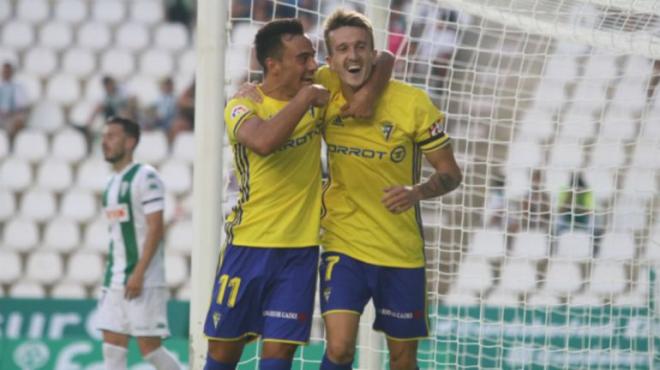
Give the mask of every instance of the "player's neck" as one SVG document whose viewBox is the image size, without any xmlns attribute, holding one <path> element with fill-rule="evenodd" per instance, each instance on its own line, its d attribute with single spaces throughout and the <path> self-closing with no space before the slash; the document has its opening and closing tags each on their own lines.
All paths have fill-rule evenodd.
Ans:
<svg viewBox="0 0 660 370">
<path fill-rule="evenodd" d="M 277 100 L 286 101 L 291 100 L 296 94 L 296 92 L 293 92 L 286 88 L 285 84 L 275 79 L 266 77 L 263 82 L 260 86 L 261 91 L 267 96 Z"/>
<path fill-rule="evenodd" d="M 126 155 L 128 156 L 125 156 L 120 160 L 112 164 L 113 170 L 114 172 L 119 173 L 122 171 L 133 162 L 133 160 L 132 156 Z"/>
</svg>

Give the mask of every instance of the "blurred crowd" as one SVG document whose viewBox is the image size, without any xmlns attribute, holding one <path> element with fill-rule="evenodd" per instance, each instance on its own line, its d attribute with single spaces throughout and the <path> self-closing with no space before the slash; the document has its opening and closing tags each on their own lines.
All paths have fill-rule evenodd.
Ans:
<svg viewBox="0 0 660 370">
<path fill-rule="evenodd" d="M 448 68 L 454 60 L 460 37 L 457 25 L 469 23 L 469 17 L 452 10 L 424 3 L 415 3 L 410 0 L 390 0 L 388 10 L 386 48 L 398 57 L 395 75 L 408 79 L 411 83 L 420 82 L 432 88 L 442 89 L 447 76 Z M 233 21 L 232 45 L 245 45 L 249 43 L 260 23 L 269 21 L 274 17 L 296 17 L 302 20 L 305 29 L 315 42 L 317 50 L 317 59 L 321 61 L 325 60 L 325 46 L 323 42 L 322 25 L 325 16 L 338 7 L 343 7 L 369 13 L 363 1 L 343 0 L 285 0 L 275 3 L 270 0 L 237 0 L 232 2 L 231 16 Z M 258 66 L 253 55 L 248 62 L 239 55 L 234 65 L 243 67 L 249 62 L 251 73 L 243 79 L 259 79 Z"/>
<path fill-rule="evenodd" d="M 385 46 L 398 57 L 394 75 L 414 83 L 422 83 L 430 89 L 432 96 L 446 89 L 447 72 L 455 57 L 459 36 L 456 25 L 467 21 L 456 12 L 433 5 L 414 3 L 410 0 L 390 0 L 387 16 L 388 32 Z M 264 23 L 274 18 L 295 17 L 301 19 L 307 31 L 316 43 L 318 61 L 325 61 L 325 46 L 322 33 L 323 17 L 340 6 L 366 12 L 364 1 L 342 0 L 232 0 L 231 7 L 232 26 L 230 37 L 231 50 L 227 55 L 227 74 L 234 83 L 227 89 L 230 95 L 243 82 L 249 80 L 253 81 L 261 79 L 261 72 L 251 47 L 256 30 Z M 144 130 L 163 130 L 171 143 L 179 132 L 194 129 L 194 81 L 188 82 L 188 86 L 174 86 L 183 83 L 177 76 L 168 76 L 159 81 L 159 93 L 156 101 L 145 106 L 123 85 L 123 81 L 112 75 L 104 75 L 101 80 L 103 96 L 86 119 L 71 123 L 84 132 L 92 142 L 96 137 L 103 119 L 117 115 L 134 119 L 140 122 Z M 6 130 L 10 141 L 26 124 L 31 105 L 25 88 L 14 79 L 14 70 L 21 71 L 23 67 L 3 60 L 2 79 L 0 83 L 0 128 Z M 196 5 L 196 0 L 162 0 L 167 21 L 182 23 L 192 31 L 195 26 L 194 17 Z"/>
<path fill-rule="evenodd" d="M 120 116 L 130 118 L 140 123 L 145 130 L 163 130 L 171 143 L 179 132 L 194 130 L 194 82 L 179 95 L 175 94 L 174 81 L 169 77 L 163 78 L 159 84 L 159 95 L 154 103 L 140 110 L 136 97 L 127 94 L 114 78 L 110 76 L 103 76 L 102 81 L 104 95 L 103 100 L 98 103 L 85 125 L 78 128 L 93 136 L 94 121 L 100 116 L 105 120 L 114 116 Z"/>
</svg>

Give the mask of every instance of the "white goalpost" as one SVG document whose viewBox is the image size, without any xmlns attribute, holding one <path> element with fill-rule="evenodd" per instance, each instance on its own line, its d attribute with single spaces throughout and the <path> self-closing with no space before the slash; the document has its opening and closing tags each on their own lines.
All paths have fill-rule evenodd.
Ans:
<svg viewBox="0 0 660 370">
<path fill-rule="evenodd" d="M 222 200 L 225 194 L 223 175 L 226 169 L 223 163 L 224 151 L 216 149 L 222 148 L 224 135 L 223 112 L 225 96 L 225 58 L 228 5 L 226 1 L 200 0 L 197 4 L 198 13 L 197 21 L 196 55 L 197 75 L 195 84 L 196 106 L 195 151 L 193 194 L 193 249 L 191 255 L 191 291 L 189 327 L 190 339 L 189 364 L 191 369 L 203 369 L 205 360 L 207 344 L 203 331 L 203 325 L 211 294 L 221 243 L 223 226 Z"/>
<path fill-rule="evenodd" d="M 245 80 L 259 78 L 259 70 L 250 48 L 258 26 L 277 16 L 300 17 L 314 40 L 320 62 L 325 58 L 321 23 L 336 8 L 344 5 L 366 13 L 375 25 L 378 48 L 387 47 L 398 55 L 393 76 L 426 90 L 439 108 L 448 114 L 447 128 L 465 183 L 454 193 L 422 204 L 427 264 L 428 300 L 431 336 L 419 344 L 419 367 L 423 369 L 647 369 L 660 366 L 656 268 L 660 261 L 660 87 L 660 0 L 317 0 L 199 1 L 197 95 L 204 115 L 196 131 L 198 156 L 195 165 L 195 248 L 192 273 L 191 346 L 194 360 L 190 368 L 200 369 L 206 345 L 198 321 L 206 308 L 217 250 L 220 237 L 220 204 L 231 205 L 236 192 L 227 174 L 232 170 L 230 148 L 225 144 L 224 161 L 216 148 L 222 147 L 221 103 Z M 382 335 L 372 332 L 373 313 L 368 309 L 361 322 L 356 369 L 387 369 L 388 359 Z M 317 309 L 311 343 L 298 351 L 293 369 L 317 369 L 323 352 L 323 325 Z M 259 346 L 248 347 L 239 368 L 257 369 Z M 425 166 L 422 177 L 432 173 Z"/>
</svg>

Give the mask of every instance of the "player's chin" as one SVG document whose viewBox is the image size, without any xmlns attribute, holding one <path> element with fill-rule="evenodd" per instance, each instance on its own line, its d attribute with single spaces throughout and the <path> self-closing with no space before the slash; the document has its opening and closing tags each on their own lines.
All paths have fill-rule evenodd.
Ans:
<svg viewBox="0 0 660 370">
<path fill-rule="evenodd" d="M 364 75 L 360 74 L 349 74 L 351 73 L 344 75 L 342 79 L 344 83 L 354 89 L 358 89 L 359 88 L 366 82 L 366 78 Z"/>
</svg>

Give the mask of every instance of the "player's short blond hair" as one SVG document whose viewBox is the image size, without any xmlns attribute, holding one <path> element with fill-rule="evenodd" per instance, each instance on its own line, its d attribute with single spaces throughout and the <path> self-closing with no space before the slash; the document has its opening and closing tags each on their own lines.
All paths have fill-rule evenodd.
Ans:
<svg viewBox="0 0 660 370">
<path fill-rule="evenodd" d="M 373 26 L 366 16 L 356 11 L 340 8 L 333 12 L 326 20 L 324 24 L 324 37 L 328 55 L 332 55 L 332 51 L 330 43 L 330 38 L 329 34 L 333 31 L 339 28 L 348 26 L 349 27 L 357 27 L 365 29 L 368 33 L 372 49 L 374 45 Z"/>
</svg>

